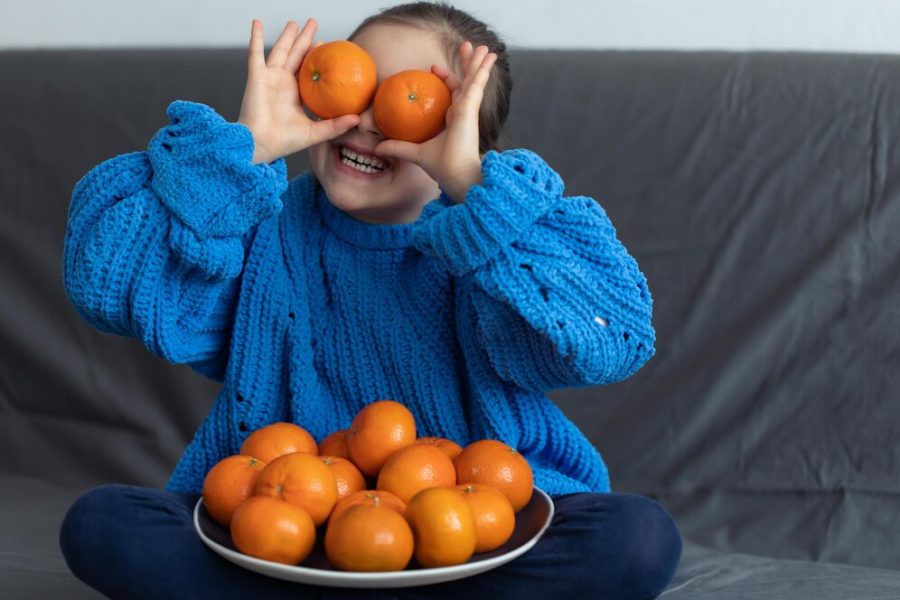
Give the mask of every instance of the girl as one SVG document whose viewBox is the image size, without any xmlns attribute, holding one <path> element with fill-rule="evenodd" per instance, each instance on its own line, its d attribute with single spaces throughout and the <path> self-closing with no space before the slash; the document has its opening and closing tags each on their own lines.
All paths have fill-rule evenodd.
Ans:
<svg viewBox="0 0 900 600">
<path fill-rule="evenodd" d="M 371 110 L 330 120 L 310 120 L 300 102 L 295 75 L 313 40 L 317 24 L 309 19 L 299 33 L 291 20 L 265 58 L 261 22 L 252 22 L 247 84 L 238 122 L 230 124 L 206 105 L 176 100 L 166 110 L 171 122 L 152 138 L 147 151 L 120 155 L 94 168 L 76 185 L 70 207 L 64 257 L 66 290 L 80 313 L 100 330 L 138 337 L 152 352 L 224 383 L 220 393 L 163 490 L 112 484 L 89 490 L 72 505 L 61 528 L 61 547 L 71 570 L 85 582 L 112 597 L 250 596 L 333 597 L 366 593 L 288 583 L 245 570 L 209 552 L 192 529 L 192 513 L 206 473 L 219 459 L 236 452 L 249 432 L 275 421 L 294 421 L 318 439 L 345 426 L 365 403 L 388 397 L 402 402 L 415 414 L 419 435 L 448 437 L 463 445 L 482 438 L 500 439 L 517 448 L 532 464 L 536 485 L 552 495 L 556 511 L 552 526 L 529 553 L 485 574 L 440 585 L 376 592 L 386 598 L 532 597 L 653 598 L 669 583 L 681 555 L 681 537 L 668 512 L 647 497 L 611 492 L 606 468 L 597 450 L 545 395 L 549 389 L 611 383 L 629 377 L 654 354 L 651 299 L 644 276 L 618 239 L 603 209 L 591 198 L 563 196 L 563 181 L 539 156 L 525 149 L 498 151 L 497 140 L 508 111 L 511 85 L 506 47 L 482 22 L 446 5 L 419 3 L 391 8 L 365 20 L 349 37 L 373 56 L 379 81 L 404 68 L 432 69 L 453 92 L 444 131 L 420 145 L 384 139 L 373 119 Z M 287 181 L 284 156 L 309 148 L 312 171 Z"/>
</svg>

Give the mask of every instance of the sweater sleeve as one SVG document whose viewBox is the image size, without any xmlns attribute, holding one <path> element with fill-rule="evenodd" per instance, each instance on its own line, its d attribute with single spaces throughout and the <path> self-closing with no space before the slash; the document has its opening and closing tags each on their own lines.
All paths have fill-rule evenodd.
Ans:
<svg viewBox="0 0 900 600">
<path fill-rule="evenodd" d="M 537 155 L 523 148 L 503 152 L 489 151 L 482 161 L 482 183 L 469 188 L 464 203 L 456 204 L 445 195 L 426 206 L 414 232 L 414 243 L 421 252 L 438 258 L 456 279 L 472 278 L 463 301 L 470 302 L 477 318 L 477 344 L 485 350 L 496 373 L 503 379 L 528 390 L 542 392 L 563 387 L 581 387 L 618 382 L 632 375 L 654 354 L 655 332 L 651 324 L 652 302 L 646 279 L 621 242 L 603 208 L 593 199 L 581 196 L 563 197 L 563 180 Z"/>
<path fill-rule="evenodd" d="M 210 378 L 223 381 L 227 351 L 244 257 L 257 224 L 282 210 L 281 193 L 288 187 L 284 158 L 269 164 L 252 165 L 254 146 L 251 133 L 244 125 L 227 122 L 211 108 L 199 103 L 177 100 L 166 109 L 170 122 L 152 137 L 147 151 L 122 154 L 97 165 L 76 183 L 69 206 L 63 256 L 63 274 L 66 293 L 81 316 L 101 331 L 138 338 L 151 352 L 173 363 L 185 363 Z"/>
</svg>

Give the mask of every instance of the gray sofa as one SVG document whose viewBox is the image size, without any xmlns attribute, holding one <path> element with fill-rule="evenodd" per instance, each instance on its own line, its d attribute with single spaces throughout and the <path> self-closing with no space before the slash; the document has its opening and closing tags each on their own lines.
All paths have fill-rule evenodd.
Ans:
<svg viewBox="0 0 900 600">
<path fill-rule="evenodd" d="M 653 496 L 673 513 L 687 539 L 681 566 L 663 598 L 824 599 L 900 598 L 900 211 L 900 57 L 782 53 L 515 51 L 512 56 L 515 87 L 505 144 L 537 151 L 563 176 L 567 194 L 588 194 L 605 206 L 621 238 L 647 276 L 654 299 L 658 354 L 632 378 L 610 387 L 550 391 L 549 395 L 592 439 L 610 466 L 613 489 Z M 212 401 L 219 385 L 149 353 L 137 341 L 99 332 L 80 319 L 64 293 L 60 268 L 68 202 L 76 180 L 107 157 L 143 148 L 166 121 L 165 107 L 177 97 L 207 103 L 231 120 L 236 119 L 245 79 L 245 49 L 0 52 L 0 450 L 0 598 L 89 598 L 97 596 L 68 572 L 56 542 L 60 520 L 71 501 L 90 486 L 112 481 L 161 487 Z M 305 154 L 288 158 L 291 177 L 308 168 Z"/>
</svg>

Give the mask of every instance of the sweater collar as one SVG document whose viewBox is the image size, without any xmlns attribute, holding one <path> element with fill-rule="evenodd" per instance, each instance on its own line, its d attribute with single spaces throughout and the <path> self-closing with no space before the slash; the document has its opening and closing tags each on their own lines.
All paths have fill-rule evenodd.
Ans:
<svg viewBox="0 0 900 600">
<path fill-rule="evenodd" d="M 326 225 L 337 237 L 355 246 L 373 249 L 397 249 L 412 246 L 412 235 L 416 223 L 394 224 L 374 224 L 358 220 L 338 208 L 331 203 L 321 186 L 317 185 L 318 192 L 317 196 L 321 212 Z"/>
</svg>

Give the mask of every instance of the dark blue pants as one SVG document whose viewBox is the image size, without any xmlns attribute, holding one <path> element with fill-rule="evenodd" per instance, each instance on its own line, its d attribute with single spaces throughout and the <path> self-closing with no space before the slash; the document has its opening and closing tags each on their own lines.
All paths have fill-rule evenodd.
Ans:
<svg viewBox="0 0 900 600">
<path fill-rule="evenodd" d="M 193 528 L 192 513 L 198 495 L 172 493 L 157 489 L 113 484 L 89 489 L 73 503 L 63 521 L 60 534 L 61 549 L 71 571 L 84 582 L 112 598 L 355 598 L 446 599 L 573 598 L 642 600 L 656 597 L 674 576 L 683 544 L 677 527 L 667 511 L 651 499 L 637 494 L 572 494 L 554 497 L 555 513 L 551 526 L 532 549 L 505 565 L 476 576 L 443 584 L 386 590 L 362 590 L 316 587 L 270 578 L 242 568 L 215 554 L 203 544 Z"/>
</svg>

